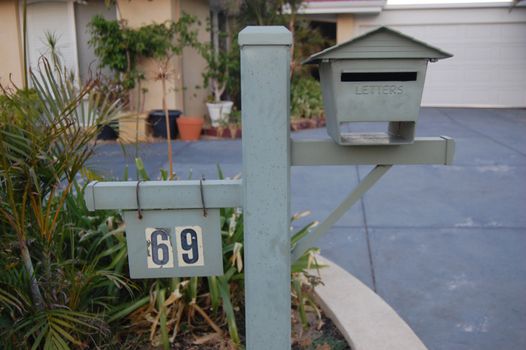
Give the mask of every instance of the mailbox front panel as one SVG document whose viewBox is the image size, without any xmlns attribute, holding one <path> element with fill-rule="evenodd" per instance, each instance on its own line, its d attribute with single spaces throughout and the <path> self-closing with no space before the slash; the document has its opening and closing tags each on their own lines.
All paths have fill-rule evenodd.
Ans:
<svg viewBox="0 0 526 350">
<path fill-rule="evenodd" d="M 416 121 L 418 117 L 427 65 L 427 60 L 419 59 L 414 60 L 402 59 L 373 59 L 369 60 L 344 60 L 331 62 L 330 77 L 332 92 L 335 96 L 335 107 L 338 122 L 385 122 Z"/>
<path fill-rule="evenodd" d="M 128 256 L 131 278 L 156 278 L 223 275 L 222 246 L 220 227 L 219 209 L 208 209 L 206 218 L 202 209 L 185 209 L 183 210 L 147 210 L 142 212 L 143 218 L 139 219 L 136 211 L 124 211 L 124 218 L 126 225 L 126 236 L 128 248 Z"/>
</svg>

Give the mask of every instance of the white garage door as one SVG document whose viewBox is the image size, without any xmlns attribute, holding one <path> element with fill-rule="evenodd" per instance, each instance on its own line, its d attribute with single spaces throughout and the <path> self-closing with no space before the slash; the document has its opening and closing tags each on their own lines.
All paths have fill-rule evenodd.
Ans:
<svg viewBox="0 0 526 350">
<path fill-rule="evenodd" d="M 508 7 L 482 8 L 416 8 L 406 9 L 391 7 L 381 12 L 378 16 L 356 16 L 357 35 L 382 25 L 391 27 L 418 39 L 429 43 L 453 54 L 452 58 L 429 64 L 422 104 L 426 106 L 491 107 L 526 107 L 526 8 L 518 8 L 510 12 Z"/>
<path fill-rule="evenodd" d="M 526 23 L 508 23 L 500 24 L 487 24 L 416 26 L 400 26 L 395 28 L 414 37 L 431 43 L 453 54 L 453 58 L 429 64 L 422 104 L 430 106 L 484 106 L 507 107 L 526 107 Z"/>
</svg>

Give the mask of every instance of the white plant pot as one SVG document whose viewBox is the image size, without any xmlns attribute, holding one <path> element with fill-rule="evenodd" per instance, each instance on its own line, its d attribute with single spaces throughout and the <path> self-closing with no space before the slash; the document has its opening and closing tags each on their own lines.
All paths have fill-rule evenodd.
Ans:
<svg viewBox="0 0 526 350">
<path fill-rule="evenodd" d="M 215 103 L 206 103 L 207 106 L 212 126 L 215 127 L 219 126 L 221 123 L 221 121 L 227 121 L 232 109 L 233 105 L 233 101 L 223 101 Z"/>
</svg>

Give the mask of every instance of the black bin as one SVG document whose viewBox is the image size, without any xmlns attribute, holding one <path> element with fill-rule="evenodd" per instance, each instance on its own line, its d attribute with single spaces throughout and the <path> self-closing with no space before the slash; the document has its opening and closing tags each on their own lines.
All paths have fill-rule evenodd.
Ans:
<svg viewBox="0 0 526 350">
<path fill-rule="evenodd" d="M 148 116 L 148 121 L 152 127 L 153 135 L 154 137 L 158 137 L 167 138 L 167 132 L 165 118 L 165 112 L 162 110 L 152 110 Z M 177 135 L 178 131 L 177 127 L 176 120 L 182 113 L 181 111 L 177 110 L 168 110 L 169 117 L 170 131 L 171 139 L 175 139 Z"/>
<path fill-rule="evenodd" d="M 118 130 L 118 124 L 114 123 L 110 123 L 109 125 L 104 125 L 99 132 L 97 136 L 97 140 L 115 140 L 119 137 Z"/>
</svg>

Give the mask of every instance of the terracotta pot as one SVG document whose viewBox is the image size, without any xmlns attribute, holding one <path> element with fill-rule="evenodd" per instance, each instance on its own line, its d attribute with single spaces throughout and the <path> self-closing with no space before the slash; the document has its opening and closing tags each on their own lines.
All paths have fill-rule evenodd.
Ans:
<svg viewBox="0 0 526 350">
<path fill-rule="evenodd" d="M 238 126 L 234 125 L 235 126 L 229 126 L 230 136 L 233 140 L 234 139 L 237 137 L 238 128 L 239 130 Z"/>
<path fill-rule="evenodd" d="M 182 116 L 176 120 L 179 131 L 180 136 L 182 141 L 194 141 L 199 140 L 204 121 L 201 117 L 186 116 Z"/>
</svg>

